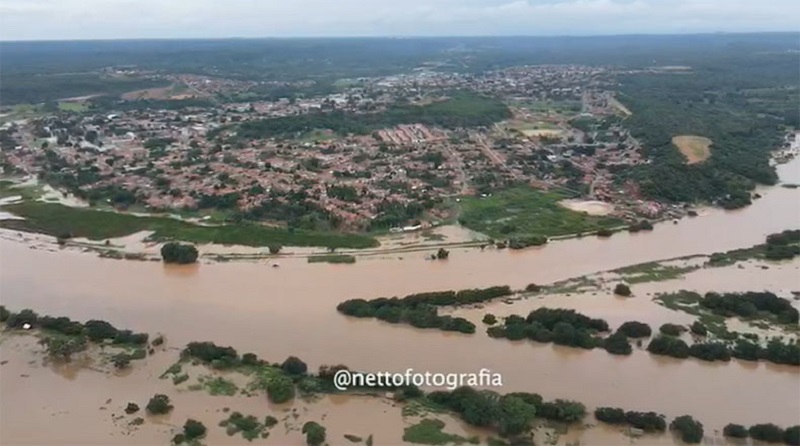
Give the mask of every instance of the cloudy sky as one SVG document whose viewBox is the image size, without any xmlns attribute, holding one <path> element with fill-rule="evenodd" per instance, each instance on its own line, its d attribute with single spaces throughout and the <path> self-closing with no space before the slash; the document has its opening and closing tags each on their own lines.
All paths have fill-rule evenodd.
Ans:
<svg viewBox="0 0 800 446">
<path fill-rule="evenodd" d="M 540 35 L 570 35 L 763 31 L 800 31 L 800 0 L 426 0 L 0 0 L 0 40 L 152 38 L 249 37 L 352 36 Z"/>
</svg>

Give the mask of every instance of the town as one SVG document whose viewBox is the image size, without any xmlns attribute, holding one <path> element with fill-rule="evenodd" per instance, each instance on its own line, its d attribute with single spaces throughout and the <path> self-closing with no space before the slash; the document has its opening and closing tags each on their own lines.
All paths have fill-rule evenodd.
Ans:
<svg viewBox="0 0 800 446">
<path fill-rule="evenodd" d="M 114 76 L 148 76 L 169 82 L 170 87 L 131 92 L 101 110 L 61 111 L 25 121 L 7 121 L 2 128 L 3 162 L 6 170 L 37 177 L 93 204 L 109 203 L 118 208 L 142 207 L 151 212 L 225 211 L 227 219 L 251 219 L 317 230 L 337 229 L 355 231 L 427 226 L 451 217 L 453 201 L 463 196 L 486 196 L 512 185 L 526 184 L 541 190 L 555 190 L 581 200 L 574 209 L 633 219 L 681 215 L 682 209 L 640 199 L 635 183 L 617 181 L 614 173 L 645 162 L 639 142 L 626 130 L 623 119 L 631 113 L 614 96 L 609 79 L 613 73 L 603 68 L 568 65 L 518 67 L 469 75 L 420 69 L 410 74 L 340 80 L 341 91 L 317 96 L 268 100 L 221 102 L 218 97 L 245 98 L 260 89 L 277 85 L 185 74 L 165 76 L 109 69 Z M 500 111 L 490 120 L 476 121 L 469 108 L 486 106 Z M 421 118 L 383 119 L 400 114 L 413 109 Z M 157 107 L 157 103 L 190 101 L 186 107 Z M 439 107 L 433 119 L 426 115 L 427 107 Z M 65 100 L 82 106 L 87 97 Z M 306 81 L 276 86 L 309 86 Z M 328 115 L 340 120 L 326 127 Z M 301 129 L 295 125 L 298 117 L 305 120 Z"/>
</svg>

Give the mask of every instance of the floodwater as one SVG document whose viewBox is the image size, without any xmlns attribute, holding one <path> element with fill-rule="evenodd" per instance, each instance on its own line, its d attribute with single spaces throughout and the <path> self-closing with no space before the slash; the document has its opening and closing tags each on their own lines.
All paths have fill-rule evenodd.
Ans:
<svg viewBox="0 0 800 446">
<path fill-rule="evenodd" d="M 0 301 L 13 310 L 29 307 L 46 314 L 63 315 L 82 320 L 100 318 L 133 330 L 165 334 L 173 347 L 192 341 L 210 340 L 278 362 L 290 355 L 299 356 L 313 368 L 323 364 L 345 364 L 359 370 L 397 372 L 412 368 L 418 371 L 465 373 L 487 368 L 504 376 L 500 392 L 532 391 L 549 398 L 576 399 L 591 407 L 601 405 L 662 412 L 671 417 L 691 413 L 709 429 L 721 429 L 727 422 L 796 424 L 800 415 L 800 372 L 793 368 L 764 364 L 717 364 L 653 357 L 642 351 L 626 357 L 539 344 L 494 340 L 481 333 L 471 336 L 413 329 L 372 320 L 355 320 L 336 313 L 335 306 L 344 299 L 400 295 L 416 292 L 508 284 L 517 289 L 533 282 L 542 284 L 647 261 L 747 247 L 762 242 L 767 234 L 800 226 L 800 190 L 775 187 L 761 190 L 763 197 L 747 208 L 739 211 L 705 210 L 700 217 L 659 224 L 652 233 L 618 234 L 609 239 L 587 238 L 556 242 L 521 252 L 453 249 L 448 261 L 428 261 L 425 252 L 360 258 L 355 265 L 308 264 L 305 259 L 284 259 L 276 269 L 261 263 L 222 263 L 175 267 L 158 263 L 101 259 L 90 253 L 31 249 L 25 244 L 0 238 Z M 157 380 L 127 377 L 124 384 L 79 375 L 71 382 L 44 377 L 34 385 L 5 368 L 0 368 L 3 396 L 0 402 L 0 431 L 14 442 L 51 443 L 107 443 L 107 437 L 95 437 L 93 423 L 63 423 L 63 431 L 34 429 L 32 422 L 49 424 L 58 419 L 47 404 L 36 404 L 41 399 L 82 402 L 86 391 L 101 397 L 140 399 L 165 385 Z M 798 265 L 791 263 L 778 268 L 751 272 L 752 280 L 740 280 L 741 289 L 800 289 L 793 272 Z M 674 284 L 674 289 L 716 287 L 743 277 L 735 266 L 718 273 L 690 275 Z M 784 182 L 800 182 L 800 158 L 778 168 Z M 624 319 L 657 320 L 661 318 L 630 311 Z M 633 287 L 638 299 L 646 298 L 647 284 Z M 95 421 L 110 424 L 109 414 L 103 411 Z M 395 439 L 401 427 L 386 427 Z M 6 434 L 27 431 L 30 437 Z M 521 304 L 519 314 L 530 309 Z"/>
</svg>

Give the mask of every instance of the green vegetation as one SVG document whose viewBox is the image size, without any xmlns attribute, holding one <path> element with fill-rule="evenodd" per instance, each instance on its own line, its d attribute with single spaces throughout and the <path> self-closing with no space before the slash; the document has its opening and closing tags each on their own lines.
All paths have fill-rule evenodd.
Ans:
<svg viewBox="0 0 800 446">
<path fill-rule="evenodd" d="M 160 252 L 164 263 L 187 264 L 191 264 L 196 262 L 198 257 L 198 251 L 195 246 L 172 242 L 168 242 L 163 245 Z"/>
<path fill-rule="evenodd" d="M 615 286 L 614 290 L 614 294 L 626 297 L 631 296 L 632 293 L 630 287 L 626 284 L 620 283 Z"/>
<path fill-rule="evenodd" d="M 46 103 L 46 108 L 59 109 L 64 102 L 56 104 L 56 100 L 66 98 L 99 94 L 108 95 L 119 95 L 129 91 L 168 85 L 168 82 L 128 77 L 108 76 L 91 73 L 73 73 L 43 74 L 39 73 L 35 76 L 25 74 L 3 75 L 3 81 L 1 89 L 4 104 L 29 104 Z"/>
<path fill-rule="evenodd" d="M 147 354 L 143 347 L 147 345 L 149 337 L 147 333 L 135 333 L 129 330 L 119 330 L 109 323 L 101 320 L 90 320 L 83 324 L 66 317 L 41 316 L 31 309 L 24 309 L 17 313 L 12 313 L 0 304 L 0 322 L 6 322 L 6 328 L 10 330 L 31 329 L 40 329 L 43 337 L 39 340 L 51 357 L 70 362 L 72 355 L 87 350 L 89 342 L 102 345 L 110 344 L 114 346 L 132 350 L 132 353 L 124 352 L 114 355 L 111 362 L 118 368 L 126 368 L 132 360 L 144 359 Z"/>
<path fill-rule="evenodd" d="M 547 237 L 592 232 L 602 228 L 620 227 L 623 223 L 619 219 L 604 217 L 595 217 L 569 210 L 558 204 L 558 201 L 569 197 L 555 192 L 542 192 L 526 186 L 519 186 L 498 192 L 489 197 L 464 197 L 461 201 L 462 210 L 459 221 L 464 226 L 497 239 L 516 239 L 534 236 Z"/>
<path fill-rule="evenodd" d="M 628 425 L 634 428 L 640 429 L 646 432 L 661 432 L 665 431 L 667 426 L 664 415 L 653 412 L 647 412 L 625 411 L 621 408 L 603 407 L 598 407 L 594 413 L 595 418 L 599 421 L 604 423 L 618 425 Z"/>
<path fill-rule="evenodd" d="M 421 293 L 409 295 L 402 298 L 379 298 L 371 300 L 353 299 L 340 303 L 337 307 L 338 311 L 349 316 L 360 317 L 373 317 L 391 323 L 406 323 L 418 328 L 436 328 L 447 331 L 458 331 L 464 333 L 475 333 L 475 325 L 463 318 L 447 316 L 439 316 L 436 307 L 477 303 L 510 295 L 512 292 L 508 286 L 498 286 L 482 289 L 478 289 Z"/>
<path fill-rule="evenodd" d="M 511 114 L 507 107 L 500 101 L 469 93 L 458 93 L 443 101 L 438 101 L 425 105 L 395 105 L 382 112 L 355 114 L 336 111 L 312 113 L 245 122 L 236 128 L 236 138 L 253 139 L 261 139 L 269 137 L 290 137 L 305 134 L 316 129 L 328 129 L 342 135 L 353 134 L 368 134 L 378 129 L 392 127 L 397 125 L 418 123 L 449 128 L 485 126 L 489 126 L 496 122 L 509 118 Z"/>
<path fill-rule="evenodd" d="M 405 428 L 403 437 L 403 441 L 410 443 L 427 445 L 462 444 L 471 440 L 460 436 L 443 432 L 445 425 L 441 420 L 433 419 L 423 419 L 418 423 Z"/>
<path fill-rule="evenodd" d="M 140 408 L 139 407 L 136 403 L 130 402 L 129 402 L 124 410 L 126 414 L 132 414 L 138 412 Z"/>
<path fill-rule="evenodd" d="M 165 217 L 140 217 L 127 214 L 80 208 L 73 208 L 57 204 L 30 201 L 4 206 L 4 210 L 25 218 L 25 220 L 0 220 L 0 227 L 31 232 L 35 232 L 58 236 L 68 234 L 73 237 L 84 237 L 94 240 L 101 240 L 129 235 L 141 231 L 156 231 L 151 238 L 155 240 L 178 240 L 196 243 L 213 243 L 231 245 L 260 246 L 268 246 L 275 243 L 292 246 L 323 246 L 341 248 L 369 248 L 379 246 L 376 239 L 363 235 L 338 233 L 327 233 L 297 230 L 276 229 L 254 224 L 225 225 L 221 226 L 201 226 Z"/>
<path fill-rule="evenodd" d="M 306 434 L 306 444 L 309 446 L 317 446 L 321 445 L 325 442 L 326 436 L 326 429 L 321 425 L 313 421 L 309 421 L 304 424 L 302 428 L 302 433 Z"/>
<path fill-rule="evenodd" d="M 644 143 L 650 162 L 637 167 L 624 175 L 637 181 L 645 195 L 657 199 L 679 202 L 714 201 L 727 209 L 750 205 L 750 191 L 755 183 L 774 184 L 777 178 L 774 169 L 769 163 L 770 151 L 781 145 L 785 126 L 798 126 L 798 119 L 794 105 L 800 100 L 796 80 L 796 66 L 782 54 L 745 51 L 733 57 L 717 55 L 692 62 L 692 73 L 633 74 L 621 77 L 621 99 L 634 113 L 624 121 L 633 135 Z M 671 140 L 677 135 L 696 135 L 712 139 L 711 158 L 702 163 L 688 165 Z"/>
<path fill-rule="evenodd" d="M 82 113 L 88 111 L 89 107 L 85 103 L 81 102 L 73 101 L 67 102 L 63 101 L 58 103 L 58 110 L 63 111 L 77 113 Z"/>
<path fill-rule="evenodd" d="M 232 412 L 227 419 L 220 422 L 219 426 L 226 428 L 226 433 L 231 436 L 241 433 L 242 437 L 249 441 L 259 438 L 267 438 L 269 435 L 269 429 L 277 424 L 277 420 L 271 416 L 267 416 L 263 422 L 251 414 L 246 416 L 238 412 Z"/>
<path fill-rule="evenodd" d="M 648 324 L 636 321 L 627 321 L 622 324 L 617 330 L 617 331 L 622 333 L 628 337 L 635 338 L 647 337 L 651 336 L 652 330 Z"/>
<path fill-rule="evenodd" d="M 668 308 L 700 316 L 702 321 L 707 325 L 706 329 L 720 336 L 724 336 L 727 331 L 724 322 L 724 318 L 735 317 L 752 323 L 763 322 L 790 327 L 796 327 L 800 318 L 800 313 L 788 300 L 781 298 L 770 292 L 717 293 L 711 292 L 707 293 L 703 296 L 691 291 L 682 290 L 677 292 L 659 295 L 656 301 Z"/>
<path fill-rule="evenodd" d="M 719 253 L 712 254 L 708 262 L 709 266 L 717 267 L 730 265 L 740 261 L 752 259 L 775 261 L 792 259 L 800 254 L 800 230 L 786 230 L 779 233 L 771 234 L 767 236 L 764 244 L 758 245 L 748 248 Z"/>
<path fill-rule="evenodd" d="M 205 436 L 207 431 L 206 427 L 200 422 L 196 420 L 192 419 L 188 419 L 185 423 L 183 429 L 183 433 L 186 441 L 190 442 L 197 439 L 201 438 Z"/>
<path fill-rule="evenodd" d="M 331 254 L 327 255 L 321 255 L 309 256 L 307 259 L 308 263 L 321 263 L 344 264 L 352 264 L 356 262 L 356 257 L 352 255 L 340 254 Z"/>
<path fill-rule="evenodd" d="M 723 432 L 724 437 L 738 438 L 742 438 L 740 439 L 746 438 L 750 435 L 746 427 L 742 425 L 730 423 L 724 427 Z"/>
<path fill-rule="evenodd" d="M 146 407 L 147 412 L 152 415 L 161 415 L 169 413 L 175 407 L 170 404 L 170 400 L 168 396 L 163 394 L 155 394 L 149 401 Z"/>
<path fill-rule="evenodd" d="M 682 277 L 684 274 L 698 269 L 700 267 L 692 266 L 672 266 L 664 265 L 659 262 L 650 262 L 642 264 L 630 266 L 611 271 L 623 276 L 625 281 L 629 284 L 652 282 L 671 280 Z"/>
<path fill-rule="evenodd" d="M 202 376 L 198 378 L 199 383 L 213 396 L 223 395 L 228 396 L 234 396 L 238 390 L 238 388 L 235 383 L 220 376 L 212 377 Z"/>
<path fill-rule="evenodd" d="M 540 343 L 547 343 L 551 342 L 561 345 L 590 349 L 600 346 L 604 346 L 603 340 L 594 336 L 596 332 L 607 332 L 609 328 L 606 321 L 599 319 L 593 319 L 572 310 L 540 308 L 531 312 L 526 318 L 516 315 L 506 317 L 503 325 L 494 326 L 487 329 L 487 334 L 494 338 L 506 338 L 510 340 L 521 340 L 527 338 Z M 626 350 L 621 346 L 620 340 L 627 344 L 627 340 L 623 335 L 623 340 L 618 337 L 612 339 L 610 349 L 617 351 Z"/>
</svg>

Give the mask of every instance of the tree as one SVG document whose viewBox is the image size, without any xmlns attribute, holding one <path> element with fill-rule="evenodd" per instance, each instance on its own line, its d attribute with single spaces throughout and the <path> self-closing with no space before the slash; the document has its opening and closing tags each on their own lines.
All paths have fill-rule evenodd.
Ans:
<svg viewBox="0 0 800 446">
<path fill-rule="evenodd" d="M 130 402 L 129 402 L 124 410 L 126 414 L 132 414 L 138 412 L 140 408 L 139 407 L 136 403 Z"/>
<path fill-rule="evenodd" d="M 506 436 L 511 436 L 520 434 L 530 429 L 532 421 L 534 420 L 536 413 L 536 408 L 519 397 L 509 395 L 500 398 L 498 427 L 500 434 Z"/>
<path fill-rule="evenodd" d="M 0 322 L 5 322 L 8 320 L 11 315 L 10 311 L 6 309 L 5 305 L 0 305 Z"/>
<path fill-rule="evenodd" d="M 771 423 L 759 424 L 751 426 L 748 431 L 750 436 L 754 439 L 770 443 L 778 443 L 783 441 L 784 431 L 778 426 Z"/>
<path fill-rule="evenodd" d="M 745 426 L 737 424 L 729 423 L 724 427 L 723 431 L 723 435 L 727 437 L 736 438 L 747 438 L 749 435 L 748 430 Z"/>
<path fill-rule="evenodd" d="M 603 346 L 605 350 L 612 354 L 621 355 L 630 355 L 632 352 L 632 348 L 627 338 L 623 333 L 618 332 L 610 336 L 609 336 L 603 340 Z"/>
<path fill-rule="evenodd" d="M 190 441 L 196 439 L 201 438 L 206 435 L 207 430 L 203 423 L 193 419 L 187 419 L 182 430 L 186 440 Z"/>
<path fill-rule="evenodd" d="M 107 339 L 113 339 L 118 335 L 118 331 L 114 326 L 107 322 L 102 320 L 89 320 L 84 325 L 86 332 L 86 334 L 91 341 L 96 342 L 101 342 Z"/>
<path fill-rule="evenodd" d="M 621 296 L 625 296 L 626 297 L 631 296 L 632 292 L 629 286 L 623 283 L 620 283 L 615 286 L 614 290 L 614 294 Z"/>
<path fill-rule="evenodd" d="M 791 446 L 800 446 L 800 425 L 795 425 L 786 429 L 784 433 L 784 443 Z"/>
<path fill-rule="evenodd" d="M 294 383 L 288 377 L 282 376 L 276 376 L 269 380 L 267 384 L 267 394 L 269 399 L 274 403 L 278 404 L 286 402 L 292 399 L 295 393 Z"/>
<path fill-rule="evenodd" d="M 703 324 L 699 321 L 695 321 L 690 327 L 690 331 L 694 334 L 700 336 L 707 336 L 708 331 L 704 324 Z"/>
<path fill-rule="evenodd" d="M 312 421 L 309 421 L 304 424 L 302 428 L 302 433 L 306 434 L 306 442 L 308 446 L 316 446 L 320 445 L 324 443 L 326 438 L 326 428 L 317 423 Z"/>
<path fill-rule="evenodd" d="M 444 260 L 449 258 L 449 251 L 443 248 L 439 248 L 435 256 L 437 260 Z"/>
<path fill-rule="evenodd" d="M 669 323 L 665 323 L 658 329 L 662 334 L 672 336 L 679 336 L 684 331 L 684 327 L 675 324 Z"/>
<path fill-rule="evenodd" d="M 698 422 L 688 415 L 676 417 L 670 425 L 670 429 L 673 430 L 678 431 L 683 442 L 691 444 L 695 443 L 699 443 L 702 441 L 704 432 L 702 423 Z"/>
<path fill-rule="evenodd" d="M 163 394 L 155 394 L 149 401 L 146 407 L 147 412 L 154 415 L 160 415 L 169 413 L 174 407 L 170 404 L 170 400 L 168 396 Z"/>
<path fill-rule="evenodd" d="M 307 371 L 307 365 L 303 361 L 296 357 L 290 356 L 282 363 L 281 367 L 285 372 L 291 375 L 304 375 Z"/>
<path fill-rule="evenodd" d="M 168 242 L 162 246 L 161 253 L 164 263 L 189 264 L 197 262 L 198 252 L 195 246 L 172 242 Z"/>
<path fill-rule="evenodd" d="M 283 248 L 279 245 L 270 245 L 268 249 L 269 249 L 270 254 L 274 254 L 273 255 L 280 253 L 280 252 L 282 249 Z"/>
<path fill-rule="evenodd" d="M 619 327 L 617 331 L 620 332 L 629 337 L 635 338 L 644 337 L 648 337 L 651 335 L 652 331 L 648 324 L 636 321 L 629 321 L 624 323 Z"/>
<path fill-rule="evenodd" d="M 493 325 L 497 322 L 497 318 L 492 314 L 487 314 L 482 318 L 483 323 L 489 325 Z"/>
<path fill-rule="evenodd" d="M 599 421 L 610 424 L 625 424 L 626 422 L 625 412 L 622 408 L 602 407 L 598 407 L 594 413 L 595 418 Z"/>
</svg>

